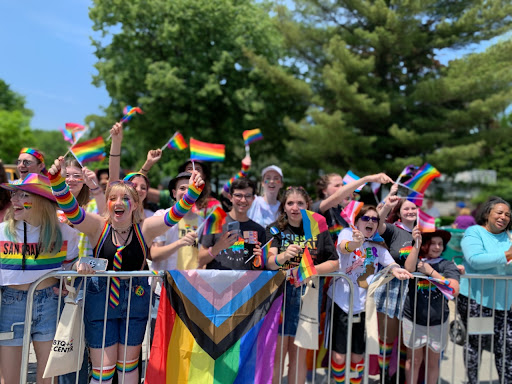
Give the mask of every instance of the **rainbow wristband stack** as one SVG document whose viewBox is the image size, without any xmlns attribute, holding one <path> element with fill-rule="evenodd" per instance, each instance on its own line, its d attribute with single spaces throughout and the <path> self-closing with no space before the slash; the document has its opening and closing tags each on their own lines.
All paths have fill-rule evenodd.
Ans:
<svg viewBox="0 0 512 384">
<path fill-rule="evenodd" d="M 192 207 L 204 188 L 204 184 L 198 188 L 194 183 L 193 185 L 189 186 L 188 190 L 184 197 L 173 206 L 167 213 L 164 217 L 164 221 L 167 226 L 171 227 L 178 223 Z"/>
<path fill-rule="evenodd" d="M 231 184 L 232 184 L 234 180 L 244 177 L 247 177 L 250 166 L 246 165 L 247 164 L 242 163 L 242 169 L 226 183 L 223 187 L 224 192 L 229 193 L 230 191 Z"/>
<path fill-rule="evenodd" d="M 52 175 L 48 173 L 51 185 L 52 191 L 56 199 L 59 206 L 62 210 L 70 222 L 75 225 L 80 224 L 84 220 L 85 216 L 85 212 L 82 207 L 79 206 L 76 199 L 71 193 L 68 186 L 63 178 L 60 173 L 56 175 Z"/>
</svg>

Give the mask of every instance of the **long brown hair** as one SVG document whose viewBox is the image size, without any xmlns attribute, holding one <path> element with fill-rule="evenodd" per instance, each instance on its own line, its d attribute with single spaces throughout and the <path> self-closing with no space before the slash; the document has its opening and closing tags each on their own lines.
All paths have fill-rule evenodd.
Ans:
<svg viewBox="0 0 512 384">
<path fill-rule="evenodd" d="M 304 188 L 299 186 L 289 186 L 283 194 L 279 208 L 279 215 L 277 220 L 277 224 L 278 228 L 282 231 L 285 229 L 288 224 L 288 218 L 284 208 L 287 200 L 289 196 L 295 193 L 303 197 L 307 205 L 306 209 L 310 209 L 312 202 L 310 197 Z"/>
<path fill-rule="evenodd" d="M 79 205 L 79 206 L 83 207 L 89 203 L 90 199 L 90 190 L 88 186 L 87 186 L 84 181 L 83 184 L 78 196 L 75 196 L 76 199 Z M 77 160 L 73 158 L 74 159 L 68 159 L 65 163 L 65 167 L 73 167 L 82 170 L 82 166 L 79 164 Z"/>
<path fill-rule="evenodd" d="M 315 182 L 315 186 L 316 190 L 317 198 L 321 200 L 325 199 L 327 197 L 324 192 L 324 191 L 328 186 L 330 182 L 330 178 L 335 176 L 339 176 L 341 177 L 339 174 L 335 173 L 330 173 L 322 176 Z"/>
</svg>

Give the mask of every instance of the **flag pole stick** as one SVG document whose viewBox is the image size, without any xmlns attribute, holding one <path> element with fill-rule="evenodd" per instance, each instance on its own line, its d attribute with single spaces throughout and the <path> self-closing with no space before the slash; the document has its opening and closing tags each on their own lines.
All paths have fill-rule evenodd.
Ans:
<svg viewBox="0 0 512 384">
<path fill-rule="evenodd" d="M 171 142 L 174 137 L 175 137 L 178 132 L 175 132 L 173 135 L 163 147 L 161 147 L 162 152 L 168 145 L 170 141 Z"/>
<path fill-rule="evenodd" d="M 250 156 L 250 146 L 246 144 L 245 147 L 246 156 Z"/>
<path fill-rule="evenodd" d="M 371 191 L 373 192 L 373 195 L 376 201 L 377 205 L 380 203 L 378 198 L 375 192 Z"/>
</svg>

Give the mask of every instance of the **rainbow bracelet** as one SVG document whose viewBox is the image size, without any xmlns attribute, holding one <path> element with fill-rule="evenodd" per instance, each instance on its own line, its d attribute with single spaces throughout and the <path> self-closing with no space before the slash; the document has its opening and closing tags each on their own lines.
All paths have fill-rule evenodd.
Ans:
<svg viewBox="0 0 512 384">
<path fill-rule="evenodd" d="M 74 225 L 80 224 L 85 218 L 85 212 L 83 208 L 78 205 L 77 201 L 70 191 L 68 186 L 63 178 L 59 172 L 57 175 L 52 175 L 48 173 L 52 190 L 59 206 L 62 210 L 70 222 Z"/>
<path fill-rule="evenodd" d="M 190 185 L 187 192 L 180 201 L 179 201 L 173 206 L 171 208 L 164 217 L 164 221 L 167 226 L 171 227 L 178 223 L 192 207 L 204 188 L 204 183 L 201 187 L 196 187 L 195 183 Z"/>
<path fill-rule="evenodd" d="M 246 165 L 247 164 L 242 163 L 242 169 L 226 183 L 223 187 L 224 192 L 229 193 L 230 193 L 230 188 L 233 181 L 240 178 L 247 177 L 250 166 Z"/>
</svg>

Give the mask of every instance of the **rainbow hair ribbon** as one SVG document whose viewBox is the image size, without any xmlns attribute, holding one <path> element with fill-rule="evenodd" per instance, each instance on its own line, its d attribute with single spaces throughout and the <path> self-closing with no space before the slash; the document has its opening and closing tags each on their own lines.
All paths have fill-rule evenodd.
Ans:
<svg viewBox="0 0 512 384">
<path fill-rule="evenodd" d="M 167 226 L 171 227 L 178 223 L 192 207 L 200 195 L 204 187 L 204 183 L 202 186 L 198 187 L 194 184 L 190 185 L 187 192 L 180 201 L 175 204 L 167 213 L 164 217 L 164 221 Z"/>
<path fill-rule="evenodd" d="M 70 193 L 69 187 L 60 173 L 54 175 L 48 174 L 50 181 L 52 192 L 56 199 L 59 206 L 62 210 L 70 222 L 75 225 L 80 224 L 85 218 L 85 212 L 83 208 L 79 206 L 77 201 L 74 196 Z"/>
</svg>

